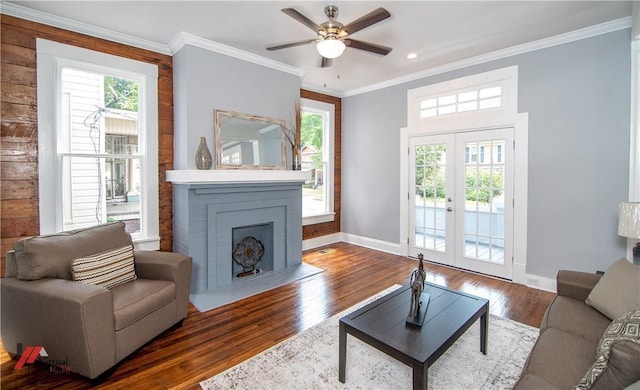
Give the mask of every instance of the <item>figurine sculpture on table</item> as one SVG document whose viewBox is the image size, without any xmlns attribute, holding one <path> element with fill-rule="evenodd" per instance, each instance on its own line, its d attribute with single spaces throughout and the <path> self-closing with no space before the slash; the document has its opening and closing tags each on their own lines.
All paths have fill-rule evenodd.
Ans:
<svg viewBox="0 0 640 390">
<path fill-rule="evenodd" d="M 424 260 L 423 254 L 419 253 L 418 256 L 419 264 L 418 268 L 412 272 L 410 280 L 411 298 L 410 310 L 406 322 L 407 325 L 422 326 L 423 323 L 426 316 L 426 310 L 430 299 L 430 295 L 423 292 L 424 288 L 424 284 L 426 277 L 426 273 L 424 269 L 423 258 Z"/>
</svg>

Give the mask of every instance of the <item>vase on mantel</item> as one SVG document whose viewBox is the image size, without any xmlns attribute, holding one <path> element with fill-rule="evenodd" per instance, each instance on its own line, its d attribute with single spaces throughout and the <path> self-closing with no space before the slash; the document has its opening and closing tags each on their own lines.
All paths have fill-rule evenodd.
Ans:
<svg viewBox="0 0 640 390">
<path fill-rule="evenodd" d="M 301 146 L 299 145 L 292 145 L 292 159 L 293 161 L 292 166 L 292 170 L 301 170 Z"/>
<path fill-rule="evenodd" d="M 199 146 L 195 156 L 196 168 L 200 170 L 207 170 L 211 168 L 212 164 L 212 157 L 207 145 L 205 137 L 201 137 Z"/>
</svg>

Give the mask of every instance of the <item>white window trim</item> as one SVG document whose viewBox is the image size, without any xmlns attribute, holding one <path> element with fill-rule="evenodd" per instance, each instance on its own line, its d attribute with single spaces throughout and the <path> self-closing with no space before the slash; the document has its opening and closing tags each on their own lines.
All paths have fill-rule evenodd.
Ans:
<svg viewBox="0 0 640 390">
<path fill-rule="evenodd" d="M 514 199 L 513 266 L 512 281 L 527 285 L 526 265 L 527 261 L 527 240 L 528 168 L 528 113 L 517 113 L 517 65 L 493 71 L 452 80 L 408 91 L 408 127 L 400 129 L 400 155 L 407 156 L 411 137 L 427 135 L 444 134 L 512 127 L 514 131 L 515 148 L 514 153 L 514 176 L 518 178 L 514 186 Z M 433 93 L 439 94 L 443 91 L 454 90 L 488 82 L 487 78 L 505 81 L 504 103 L 501 109 L 450 114 L 442 117 L 433 117 L 420 119 L 419 106 L 420 99 Z M 400 160 L 400 255 L 408 256 L 409 250 L 407 239 L 409 235 L 409 201 L 407 197 L 409 190 L 409 162 L 406 156 Z"/>
<path fill-rule="evenodd" d="M 38 138 L 38 152 L 39 200 L 40 234 L 50 234 L 64 230 L 62 224 L 62 210 L 59 206 L 62 201 L 62 190 L 59 175 L 60 160 L 58 156 L 59 144 L 57 134 L 62 119 L 58 116 L 60 100 L 55 97 L 60 95 L 61 88 L 60 77 L 61 68 L 66 65 L 80 64 L 85 69 L 111 73 L 113 69 L 121 70 L 121 75 L 129 74 L 144 78 L 144 88 L 140 92 L 143 97 L 144 106 L 140 107 L 140 119 L 141 130 L 139 148 L 143 153 L 145 162 L 141 167 L 141 184 L 146 193 L 141 195 L 141 233 L 131 235 L 136 249 L 145 249 L 156 250 L 160 248 L 158 197 L 158 86 L 157 82 L 158 74 L 157 66 L 150 64 L 38 38 L 36 44 L 37 60 Z"/>
<path fill-rule="evenodd" d="M 303 226 L 335 221 L 334 196 L 334 170 L 335 160 L 334 162 L 335 150 L 334 144 L 335 140 L 335 105 L 310 99 L 301 98 L 301 107 L 305 110 L 323 115 L 328 112 L 328 117 L 325 117 L 325 121 L 328 125 L 328 131 L 324 131 L 324 135 L 323 144 L 324 150 L 327 154 L 327 172 L 325 172 L 323 177 L 329 212 L 327 213 L 303 217 Z"/>
</svg>

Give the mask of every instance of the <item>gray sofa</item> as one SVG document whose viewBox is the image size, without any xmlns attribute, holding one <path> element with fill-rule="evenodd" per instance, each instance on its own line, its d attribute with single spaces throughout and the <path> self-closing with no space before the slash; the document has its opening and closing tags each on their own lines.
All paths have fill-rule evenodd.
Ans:
<svg viewBox="0 0 640 390">
<path fill-rule="evenodd" d="M 635 311 L 635 319 L 628 320 L 628 309 L 640 309 L 640 279 L 639 266 L 630 265 L 624 258 L 617 262 L 605 273 L 607 280 L 602 275 L 562 270 L 557 274 L 557 296 L 547 310 L 541 323 L 539 337 L 526 362 L 521 375 L 514 388 L 519 390 L 564 389 L 622 389 L 640 380 L 640 335 L 619 337 L 608 337 L 607 334 L 615 331 L 612 321 L 618 323 L 623 320 L 633 322 L 637 329 L 639 311 Z M 610 348 L 607 356 L 598 354 L 600 350 L 606 343 Z M 608 306 L 617 306 L 614 310 L 608 310 Z M 610 305 L 607 300 L 617 301 Z"/>
<path fill-rule="evenodd" d="M 1 280 L 1 334 L 3 346 L 10 354 L 19 355 L 18 346 L 43 346 L 51 361 L 65 361 L 68 370 L 92 379 L 97 377 L 159 334 L 183 320 L 187 314 L 192 262 L 190 257 L 177 253 L 133 250 L 131 237 L 125 230 L 122 221 L 52 235 L 33 237 L 18 241 L 7 255 L 6 277 Z M 115 248 L 126 248 L 126 254 L 123 258 L 129 268 L 125 278 L 112 283 L 106 287 L 90 273 L 88 279 L 80 279 L 79 258 L 92 266 L 104 261 L 104 253 L 112 253 Z"/>
</svg>

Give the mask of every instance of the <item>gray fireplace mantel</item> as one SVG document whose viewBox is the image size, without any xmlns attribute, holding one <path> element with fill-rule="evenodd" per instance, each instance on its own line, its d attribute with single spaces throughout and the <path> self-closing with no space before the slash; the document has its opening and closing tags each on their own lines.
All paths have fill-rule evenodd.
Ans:
<svg viewBox="0 0 640 390">
<path fill-rule="evenodd" d="M 228 288 L 246 283 L 234 283 L 232 268 L 232 229 L 239 227 L 273 223 L 273 243 L 274 273 L 301 264 L 302 254 L 302 185 L 310 176 L 309 172 L 299 171 L 245 170 L 175 170 L 166 172 L 167 181 L 173 182 L 174 251 L 186 254 L 193 258 L 191 293 L 196 294 Z"/>
</svg>

